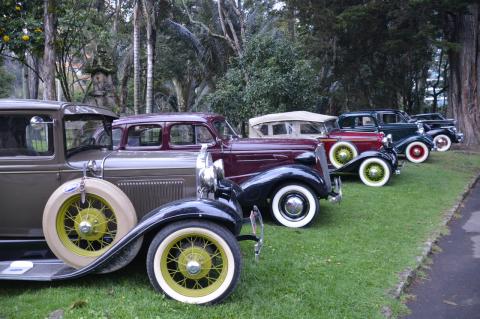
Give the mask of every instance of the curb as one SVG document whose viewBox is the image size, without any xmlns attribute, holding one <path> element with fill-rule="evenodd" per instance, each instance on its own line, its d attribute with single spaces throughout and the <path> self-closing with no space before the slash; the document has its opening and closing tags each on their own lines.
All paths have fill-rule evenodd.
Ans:
<svg viewBox="0 0 480 319">
<path fill-rule="evenodd" d="M 420 255 L 416 257 L 416 265 L 412 268 L 408 268 L 399 275 L 400 281 L 392 292 L 393 298 L 399 299 L 406 289 L 417 272 L 421 267 L 424 263 L 426 259 L 432 252 L 433 246 L 441 236 L 440 231 L 436 230 L 425 243 Z M 474 186 L 480 179 L 480 173 L 475 176 L 467 186 L 464 191 L 459 197 L 457 201 L 453 207 L 445 213 L 441 223 L 439 224 L 440 228 L 447 225 L 452 219 L 455 214 L 460 208 L 466 198 Z"/>
</svg>

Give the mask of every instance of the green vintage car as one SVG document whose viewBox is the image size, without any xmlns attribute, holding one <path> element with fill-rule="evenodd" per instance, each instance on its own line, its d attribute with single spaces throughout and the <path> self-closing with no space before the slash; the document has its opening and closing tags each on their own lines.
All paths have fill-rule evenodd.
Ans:
<svg viewBox="0 0 480 319">
<path fill-rule="evenodd" d="M 111 127 L 116 115 L 105 108 L 60 102 L 24 100 L 0 100 L 0 191 L 2 202 L 0 232 L 0 280 L 40 280 L 47 281 L 78 278 L 87 274 L 111 272 L 128 264 L 136 255 L 142 245 L 148 248 L 146 264 L 148 275 L 153 286 L 173 299 L 189 303 L 205 304 L 219 302 L 230 294 L 238 282 L 242 260 L 238 240 L 251 239 L 256 241 L 255 251 L 258 256 L 263 240 L 263 224 L 258 210 L 253 207 L 250 219 L 244 219 L 242 210 L 236 198 L 242 192 L 237 185 L 225 179 L 222 161 L 212 162 L 211 156 L 203 148 L 199 153 L 183 152 L 112 151 Z M 240 234 L 244 222 L 259 224 L 259 235 Z M 101 140 L 95 140 L 94 135 L 101 130 L 106 133 Z"/>
</svg>

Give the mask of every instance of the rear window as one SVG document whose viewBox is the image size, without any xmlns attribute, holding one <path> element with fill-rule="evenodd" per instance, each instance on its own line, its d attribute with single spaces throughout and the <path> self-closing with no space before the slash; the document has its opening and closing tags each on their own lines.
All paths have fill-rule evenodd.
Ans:
<svg viewBox="0 0 480 319">
<path fill-rule="evenodd" d="M 28 114 L 26 115 L 0 115 L 0 157 L 23 156 L 50 156 L 54 154 L 53 139 L 53 132 L 52 117 L 43 115 Z M 37 120 L 35 124 L 30 124 L 33 117 Z"/>
</svg>

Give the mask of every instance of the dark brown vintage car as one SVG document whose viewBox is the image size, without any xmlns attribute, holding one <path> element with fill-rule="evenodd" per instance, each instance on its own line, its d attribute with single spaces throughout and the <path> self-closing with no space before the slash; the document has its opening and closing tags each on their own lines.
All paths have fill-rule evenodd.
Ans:
<svg viewBox="0 0 480 319">
<path fill-rule="evenodd" d="M 254 203 L 270 209 L 273 218 L 282 225 L 289 227 L 302 227 L 310 223 L 319 210 L 319 198 L 329 198 L 335 202 L 341 199 L 340 182 L 333 188 L 329 173 L 323 144 L 310 139 L 264 139 L 240 138 L 223 116 L 207 113 L 163 113 L 157 114 L 127 117 L 114 121 L 113 138 L 115 147 L 120 150 L 163 151 L 198 151 L 205 143 L 214 160 L 223 159 L 226 177 L 238 183 L 244 191 L 238 198 L 243 207 L 250 207 Z"/>
<path fill-rule="evenodd" d="M 260 218 L 262 236 L 239 235 L 244 222 L 241 208 L 236 198 L 242 192 L 235 184 L 225 179 L 222 160 L 214 162 L 204 148 L 199 152 L 120 152 L 112 150 L 111 126 L 116 115 L 110 111 L 99 107 L 66 103 L 25 100 L 0 100 L 0 194 L 2 204 L 0 230 L 0 279 L 21 280 L 57 280 L 81 277 L 92 272 L 109 272 L 127 265 L 136 255 L 144 239 L 148 247 L 147 264 L 148 276 L 156 289 L 177 300 L 189 303 L 213 303 L 221 301 L 231 293 L 239 278 L 242 257 L 237 239 L 252 239 L 257 241 L 256 250 L 258 255 L 263 239 L 263 225 L 257 210 L 251 216 L 252 225 Z M 45 251 L 46 243 L 57 259 L 40 258 L 26 261 L 24 251 L 31 257 L 33 251 Z M 104 131 L 101 141 L 93 137 L 100 129 Z"/>
</svg>

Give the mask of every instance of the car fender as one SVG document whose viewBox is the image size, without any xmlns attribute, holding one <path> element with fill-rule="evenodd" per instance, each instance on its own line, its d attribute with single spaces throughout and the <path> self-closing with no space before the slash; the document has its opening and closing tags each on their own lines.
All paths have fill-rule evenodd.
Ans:
<svg viewBox="0 0 480 319">
<path fill-rule="evenodd" d="M 264 171 L 243 182 L 240 186 L 243 191 L 238 197 L 238 199 L 242 207 L 248 207 L 254 204 L 261 205 L 267 203 L 267 200 L 271 194 L 278 186 L 288 182 L 295 182 L 304 184 L 313 189 L 319 198 L 327 198 L 330 192 L 324 178 L 312 168 L 304 165 L 293 164 L 274 168 Z"/>
<path fill-rule="evenodd" d="M 427 146 L 430 150 L 434 147 L 433 138 L 427 135 L 414 135 L 401 140 L 394 143 L 395 148 L 397 149 L 399 153 L 405 153 L 405 151 L 408 145 L 413 142 L 421 142 L 427 145 Z"/>
<path fill-rule="evenodd" d="M 397 157 L 393 152 L 385 151 L 367 151 L 363 152 L 340 168 L 332 170 L 330 174 L 345 173 L 357 173 L 359 168 L 363 161 L 369 158 L 379 158 L 384 160 L 389 166 L 392 171 L 396 169 L 398 165 Z"/>
<path fill-rule="evenodd" d="M 433 138 L 441 134 L 446 135 L 452 139 L 453 140 L 455 140 L 455 133 L 452 129 L 448 128 L 435 128 L 437 129 L 432 129 L 426 132 L 426 134 Z"/>
<path fill-rule="evenodd" d="M 223 225 L 232 232 L 235 236 L 239 235 L 242 225 L 242 218 L 232 207 L 221 200 L 199 199 L 194 199 L 190 200 L 182 200 L 171 202 L 155 209 L 143 217 L 137 225 L 126 235 L 106 252 L 88 265 L 75 271 L 64 274 L 58 274 L 52 277 L 51 280 L 58 280 L 78 278 L 94 272 L 98 272 L 107 267 L 109 263 L 116 263 L 129 248 L 137 243 L 140 238 L 152 232 L 156 232 L 165 225 L 182 220 L 190 220 L 195 219 L 212 221 Z"/>
</svg>

